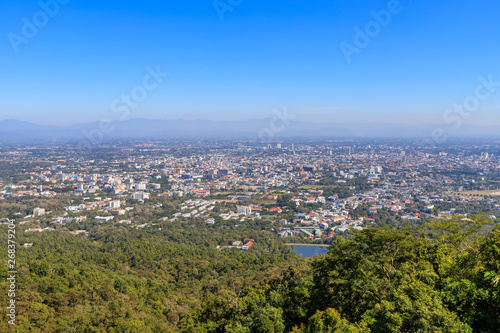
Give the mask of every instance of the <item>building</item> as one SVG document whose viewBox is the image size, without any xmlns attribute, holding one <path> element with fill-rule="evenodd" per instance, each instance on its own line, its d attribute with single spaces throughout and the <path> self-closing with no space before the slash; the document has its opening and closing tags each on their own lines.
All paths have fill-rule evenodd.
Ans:
<svg viewBox="0 0 500 333">
<path fill-rule="evenodd" d="M 251 207 L 247 206 L 238 206 L 237 209 L 237 214 L 242 215 L 243 215 L 247 216 L 251 214 Z"/>
<path fill-rule="evenodd" d="M 127 191 L 128 190 L 132 190 L 134 187 L 134 180 L 130 178 L 128 179 L 126 179 L 125 183 Z"/>
<path fill-rule="evenodd" d="M 113 208 L 111 209 L 116 209 L 120 208 L 120 206 L 121 204 L 119 200 L 113 200 L 115 201 L 111 201 L 108 203 L 108 207 Z"/>
<path fill-rule="evenodd" d="M 312 166 L 304 166 L 303 169 L 303 171 L 308 172 L 314 172 L 316 171 L 316 167 Z"/>
<path fill-rule="evenodd" d="M 38 208 L 38 207 L 33 210 L 33 215 L 36 216 L 41 216 L 46 214 L 45 209 L 41 208 Z"/>
<path fill-rule="evenodd" d="M 96 215 L 95 220 L 101 222 L 106 222 L 111 220 L 115 217 L 113 216 L 107 216 L 103 217 L 99 216 L 97 216 Z"/>
<path fill-rule="evenodd" d="M 143 201 L 146 199 L 149 199 L 150 194 L 149 193 L 141 192 L 136 192 L 131 195 L 131 198 L 138 200 Z"/>
<path fill-rule="evenodd" d="M 320 229 L 317 227 L 296 227 L 293 229 L 295 234 L 303 234 L 308 237 L 313 237 L 313 236 L 317 237 L 321 237 L 322 233 Z"/>
</svg>

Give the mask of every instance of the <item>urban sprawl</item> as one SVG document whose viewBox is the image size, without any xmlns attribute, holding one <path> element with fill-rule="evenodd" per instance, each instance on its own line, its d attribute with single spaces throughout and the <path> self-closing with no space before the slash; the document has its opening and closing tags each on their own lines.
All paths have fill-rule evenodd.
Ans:
<svg viewBox="0 0 500 333">
<path fill-rule="evenodd" d="M 278 238 L 293 238 L 295 242 L 326 243 L 355 229 L 359 230 L 385 224 L 395 227 L 404 223 L 417 224 L 427 219 L 450 218 L 456 214 L 464 219 L 482 212 L 496 222 L 500 204 L 500 150 L 498 142 L 453 142 L 440 146 L 397 140 L 284 141 L 259 143 L 233 140 L 187 141 L 172 141 L 110 142 L 81 153 L 71 143 L 5 144 L 0 152 L 0 206 L 2 223 L 14 218 L 25 232 L 46 232 L 61 229 L 77 234 L 88 234 L 88 226 L 121 225 L 125 228 L 159 229 L 168 224 L 214 227 L 242 228 L 246 225 L 273 234 Z M 219 249 L 235 248 L 248 251 L 255 244 L 252 238 L 219 243 Z"/>
</svg>

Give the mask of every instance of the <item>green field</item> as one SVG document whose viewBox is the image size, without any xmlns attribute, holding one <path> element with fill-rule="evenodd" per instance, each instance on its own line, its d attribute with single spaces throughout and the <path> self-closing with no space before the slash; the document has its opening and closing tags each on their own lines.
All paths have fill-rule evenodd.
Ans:
<svg viewBox="0 0 500 333">
<path fill-rule="evenodd" d="M 500 196 L 500 190 L 485 190 L 481 191 L 471 191 L 455 192 L 456 194 L 464 196 L 472 196 L 470 195 L 477 196 Z"/>
<path fill-rule="evenodd" d="M 325 185 L 304 185 L 297 188 L 299 189 L 312 190 L 316 190 L 325 188 L 327 186 Z"/>
</svg>

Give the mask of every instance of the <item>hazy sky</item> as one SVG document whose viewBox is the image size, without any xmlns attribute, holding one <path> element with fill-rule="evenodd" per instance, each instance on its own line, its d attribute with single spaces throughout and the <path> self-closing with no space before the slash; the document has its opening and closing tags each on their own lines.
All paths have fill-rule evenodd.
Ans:
<svg viewBox="0 0 500 333">
<path fill-rule="evenodd" d="M 55 9 L 54 0 L 30 1 L 0 1 L 0 61 L 1 119 L 12 118 L 46 124 L 69 124 L 126 116 L 118 111 L 126 105 L 121 95 L 134 93 L 126 117 L 205 119 L 225 119 L 234 120 L 273 117 L 273 109 L 285 107 L 300 120 L 335 122 L 445 123 L 452 117 L 461 117 L 468 124 L 500 124 L 500 82 L 500 31 L 500 2 L 496 0 L 470 1 L 443 1 L 405 0 L 398 1 L 358 0 L 190 0 L 127 1 L 61 0 Z M 158 67 L 169 74 L 159 84 L 148 74 Z M 465 103 L 470 112 L 446 110 Z M 488 79 L 494 83 L 486 87 L 478 78 Z"/>
</svg>

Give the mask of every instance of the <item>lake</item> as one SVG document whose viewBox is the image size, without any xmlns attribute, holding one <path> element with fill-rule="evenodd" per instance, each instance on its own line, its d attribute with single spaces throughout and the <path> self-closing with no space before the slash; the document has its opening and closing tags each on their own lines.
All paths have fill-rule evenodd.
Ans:
<svg viewBox="0 0 500 333">
<path fill-rule="evenodd" d="M 328 246 L 316 245 L 311 246 L 301 245 L 289 245 L 292 247 L 296 249 L 298 253 L 299 256 L 306 257 L 310 257 L 315 256 L 319 254 L 323 254 L 327 253 L 329 248 Z"/>
</svg>

